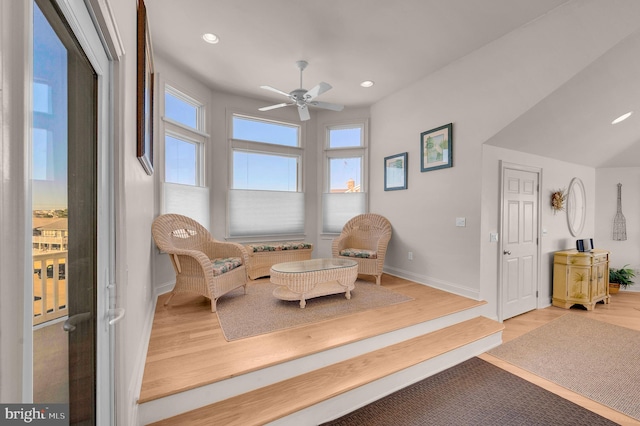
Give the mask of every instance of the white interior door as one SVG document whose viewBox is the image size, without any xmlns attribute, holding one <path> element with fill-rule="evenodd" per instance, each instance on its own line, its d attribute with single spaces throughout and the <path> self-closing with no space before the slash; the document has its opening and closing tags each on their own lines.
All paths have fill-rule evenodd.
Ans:
<svg viewBox="0 0 640 426">
<path fill-rule="evenodd" d="M 502 213 L 501 217 L 502 241 L 499 255 L 501 258 L 500 279 L 501 319 L 503 320 L 535 309 L 537 305 L 539 267 L 539 184 L 541 171 L 537 169 L 503 163 L 502 168 Z"/>
</svg>

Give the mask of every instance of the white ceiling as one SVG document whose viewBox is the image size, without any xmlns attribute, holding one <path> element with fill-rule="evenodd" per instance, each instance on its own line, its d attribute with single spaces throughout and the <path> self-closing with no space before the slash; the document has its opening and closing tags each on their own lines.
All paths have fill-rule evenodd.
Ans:
<svg viewBox="0 0 640 426">
<path fill-rule="evenodd" d="M 287 92 L 299 87 L 299 72 L 295 64 L 299 59 L 310 63 L 304 73 L 304 88 L 309 89 L 321 81 L 329 82 L 334 88 L 320 96 L 319 100 L 343 104 L 347 107 L 367 106 L 372 104 L 563 4 L 567 0 L 321 0 L 146 0 L 154 53 L 172 62 L 213 89 L 264 100 L 266 105 L 281 102 L 285 99 L 258 86 L 269 85 Z M 640 166 L 640 90 L 639 41 L 637 37 L 608 52 L 606 61 L 598 61 L 500 132 L 488 143 L 547 156 L 596 167 L 613 165 Z M 627 112 L 627 106 L 637 112 L 632 118 L 612 129 L 613 111 Z M 200 37 L 207 32 L 217 33 L 221 40 L 216 46 L 204 43 Z M 364 89 L 358 84 L 368 79 L 376 82 L 374 88 Z M 599 113 L 607 118 L 599 127 L 595 121 Z M 596 150 L 606 146 L 610 154 L 597 154 Z M 577 147 L 565 141 L 581 141 Z"/>
</svg>

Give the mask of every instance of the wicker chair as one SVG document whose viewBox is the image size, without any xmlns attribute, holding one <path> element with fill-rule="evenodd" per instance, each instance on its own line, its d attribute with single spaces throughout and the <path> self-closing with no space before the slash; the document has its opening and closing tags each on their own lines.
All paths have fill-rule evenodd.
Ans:
<svg viewBox="0 0 640 426">
<path fill-rule="evenodd" d="M 171 295 L 165 304 L 166 306 L 177 292 L 194 292 L 211 299 L 211 311 L 215 312 L 218 298 L 236 288 L 243 286 L 246 295 L 248 254 L 244 246 L 234 243 L 216 241 L 203 226 L 191 218 L 176 214 L 164 214 L 155 219 L 152 226 L 152 234 L 157 246 L 170 256 L 176 275 L 176 283 Z"/>
<path fill-rule="evenodd" d="M 358 215 L 351 219 L 345 224 L 339 237 L 332 241 L 332 256 L 338 258 L 346 258 L 357 261 L 359 274 L 375 276 L 377 286 L 380 283 L 387 246 L 392 234 L 391 224 L 386 218 L 377 214 L 370 213 Z"/>
</svg>

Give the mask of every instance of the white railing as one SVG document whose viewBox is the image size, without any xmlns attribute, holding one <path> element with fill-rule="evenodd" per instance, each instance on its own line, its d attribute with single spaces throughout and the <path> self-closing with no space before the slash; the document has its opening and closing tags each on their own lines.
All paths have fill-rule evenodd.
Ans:
<svg viewBox="0 0 640 426">
<path fill-rule="evenodd" d="M 35 250 L 48 249 L 58 247 L 57 251 L 58 250 L 63 250 L 67 248 L 68 241 L 68 237 L 56 236 L 32 236 L 32 243 Z"/>
<path fill-rule="evenodd" d="M 34 298 L 33 307 L 33 325 L 39 324 L 68 315 L 67 271 L 66 270 L 68 251 L 50 251 L 45 253 L 39 252 L 33 252 L 33 294 Z"/>
</svg>

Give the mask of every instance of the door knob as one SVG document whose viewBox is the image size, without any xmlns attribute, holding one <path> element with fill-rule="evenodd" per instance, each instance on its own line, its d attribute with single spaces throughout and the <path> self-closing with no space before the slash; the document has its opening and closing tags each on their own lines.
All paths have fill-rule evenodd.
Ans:
<svg viewBox="0 0 640 426">
<path fill-rule="evenodd" d="M 77 314 L 73 315 L 66 320 L 63 325 L 63 330 L 69 332 L 75 331 L 77 324 L 86 320 L 91 317 L 91 312 L 84 312 L 86 313 Z"/>
<path fill-rule="evenodd" d="M 503 253 L 505 255 L 511 255 L 511 251 L 507 250 L 504 250 Z"/>
</svg>

